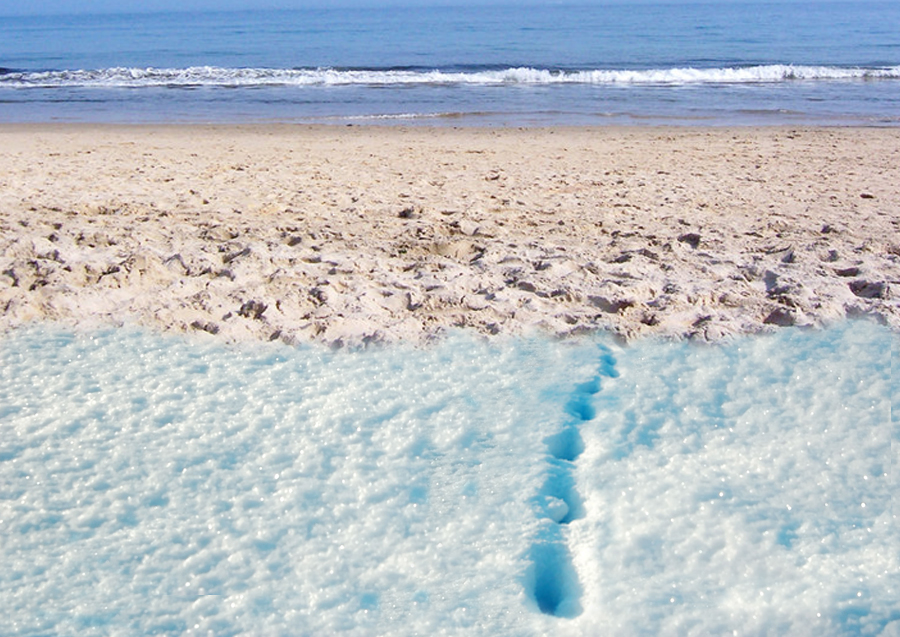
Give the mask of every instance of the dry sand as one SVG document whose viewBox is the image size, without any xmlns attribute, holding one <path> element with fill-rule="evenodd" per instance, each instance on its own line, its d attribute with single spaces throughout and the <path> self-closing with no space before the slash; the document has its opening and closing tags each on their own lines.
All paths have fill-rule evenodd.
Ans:
<svg viewBox="0 0 900 637">
<path fill-rule="evenodd" d="M 227 340 L 278 339 L 352 345 L 383 341 L 423 342 L 457 325 L 488 334 L 540 331 L 562 335 L 602 328 L 628 338 L 652 334 L 713 340 L 790 325 L 823 325 L 847 316 L 872 315 L 900 330 L 900 129 L 680 128 L 433 129 L 388 127 L 0 125 L 0 330 L 43 319 L 86 325 L 131 323 L 179 331 L 214 333 Z"/>
</svg>

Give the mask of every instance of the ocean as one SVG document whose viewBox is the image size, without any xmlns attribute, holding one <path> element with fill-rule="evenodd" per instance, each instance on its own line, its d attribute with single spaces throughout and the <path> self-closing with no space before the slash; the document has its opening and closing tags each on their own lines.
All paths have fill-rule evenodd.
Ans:
<svg viewBox="0 0 900 637">
<path fill-rule="evenodd" d="M 549 125 L 660 124 L 699 125 L 805 124 L 891 126 L 900 125 L 900 3 L 860 1 L 850 2 L 593 4 L 589 5 L 342 8 L 266 11 L 7 17 L 0 21 L 0 122 L 267 122 L 530 126 Z"/>
</svg>

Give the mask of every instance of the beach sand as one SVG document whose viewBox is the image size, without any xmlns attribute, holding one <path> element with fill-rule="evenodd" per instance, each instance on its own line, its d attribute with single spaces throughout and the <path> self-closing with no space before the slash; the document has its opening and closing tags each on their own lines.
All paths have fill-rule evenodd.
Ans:
<svg viewBox="0 0 900 637">
<path fill-rule="evenodd" d="M 545 333 L 563 335 L 606 329 L 629 339 L 643 335 L 715 340 L 792 325 L 821 326 L 848 316 L 869 315 L 900 330 L 900 128 L 624 128 L 484 129 L 262 125 L 234 126 L 45 125 L 0 125 L 0 330 L 41 319 L 86 326 L 132 324 L 177 331 L 210 333 L 229 341 L 280 339 L 290 343 L 316 341 L 352 346 L 375 342 L 423 342 L 459 326 L 487 334 Z"/>
</svg>

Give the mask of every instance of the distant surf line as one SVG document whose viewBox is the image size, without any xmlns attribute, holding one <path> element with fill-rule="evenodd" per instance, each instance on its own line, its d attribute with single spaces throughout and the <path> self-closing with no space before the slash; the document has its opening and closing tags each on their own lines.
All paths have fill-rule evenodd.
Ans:
<svg viewBox="0 0 900 637">
<path fill-rule="evenodd" d="M 121 88 L 264 87 L 434 85 L 642 85 L 672 86 L 720 84 L 767 84 L 801 81 L 900 81 L 900 66 L 866 67 L 771 64 L 767 65 L 702 68 L 688 66 L 650 69 L 556 69 L 522 66 L 431 69 L 408 67 L 394 68 L 233 68 L 213 66 L 191 66 L 182 68 L 118 67 L 89 70 L 52 70 L 32 71 L 0 68 L 0 88 L 24 89 L 31 88 Z"/>
</svg>

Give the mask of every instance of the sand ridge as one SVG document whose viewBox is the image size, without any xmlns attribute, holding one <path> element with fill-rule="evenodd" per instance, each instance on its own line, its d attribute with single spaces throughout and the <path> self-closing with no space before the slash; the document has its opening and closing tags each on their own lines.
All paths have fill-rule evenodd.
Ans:
<svg viewBox="0 0 900 637">
<path fill-rule="evenodd" d="M 608 329 L 630 340 L 643 334 L 709 340 L 792 325 L 820 326 L 847 316 L 869 315 L 900 329 L 900 128 L 570 128 L 532 129 L 172 125 L 168 126 L 0 125 L 0 330 L 43 319 L 86 324 L 137 324 L 178 331 L 210 333 L 227 340 L 319 341 L 350 346 L 374 342 L 425 342 L 451 328 L 464 327 L 489 335 L 538 331 L 558 335 Z"/>
</svg>

